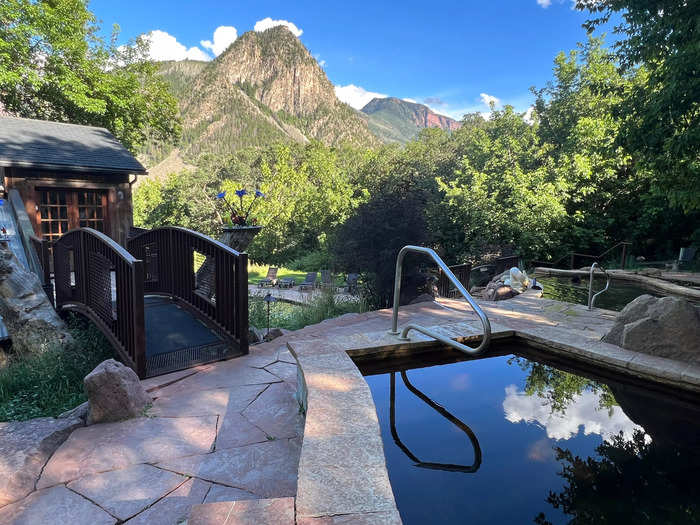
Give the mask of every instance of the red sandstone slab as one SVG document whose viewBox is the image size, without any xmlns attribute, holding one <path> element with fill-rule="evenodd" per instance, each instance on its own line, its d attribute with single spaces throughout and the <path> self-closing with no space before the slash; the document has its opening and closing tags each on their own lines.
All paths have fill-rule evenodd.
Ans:
<svg viewBox="0 0 700 525">
<path fill-rule="evenodd" d="M 266 370 L 284 381 L 295 384 L 297 380 L 297 368 L 296 364 L 291 364 L 280 361 L 269 365 L 265 367 L 265 371 Z"/>
<path fill-rule="evenodd" d="M 212 484 L 196 478 L 193 478 L 188 481 L 144 511 L 126 522 L 130 525 L 171 525 L 184 523 L 189 516 L 194 505 L 202 504 Z"/>
<path fill-rule="evenodd" d="M 48 489 L 34 492 L 24 499 L 0 509 L 0 522 L 4 525 L 41 525 L 45 524 L 58 525 L 74 525 L 79 524 L 102 525 L 114 525 L 118 520 L 86 499 L 62 486 L 58 486 Z"/>
<path fill-rule="evenodd" d="M 284 439 L 217 451 L 213 453 L 184 457 L 158 464 L 158 466 L 185 475 L 193 476 L 250 492 L 264 498 L 295 496 L 297 484 L 297 470 L 301 445 L 297 439 L 289 440 Z"/>
<path fill-rule="evenodd" d="M 393 511 L 388 511 L 353 514 L 317 517 L 298 517 L 295 525 L 403 525 L 398 511 Z"/>
<path fill-rule="evenodd" d="M 262 429 L 268 436 L 278 439 L 297 437 L 303 430 L 303 418 L 300 412 L 300 407 L 294 396 L 295 392 L 290 385 L 283 383 L 277 383 L 271 385 L 252 403 L 242 413 L 244 417 L 256 426 Z"/>
<path fill-rule="evenodd" d="M 164 396 L 169 396 L 174 393 L 189 392 L 222 388 L 230 388 L 245 385 L 263 385 L 281 381 L 277 377 L 262 369 L 249 366 L 235 359 L 217 363 L 207 370 L 193 375 L 164 388 L 159 392 Z"/>
<path fill-rule="evenodd" d="M 140 512 L 182 484 L 186 477 L 145 464 L 139 464 L 128 468 L 85 477 L 70 483 L 67 487 L 99 505 L 103 509 L 122 520 L 126 520 Z"/>
<path fill-rule="evenodd" d="M 213 503 L 194 506 L 188 525 L 294 525 L 294 497 L 284 498 Z"/>
<path fill-rule="evenodd" d="M 245 385 L 228 388 L 221 388 L 204 390 L 194 389 L 183 389 L 166 392 L 160 391 L 161 395 L 154 402 L 148 415 L 168 417 L 178 417 L 212 415 L 220 415 L 232 412 L 241 412 L 267 387 L 266 383 L 261 385 Z"/>
<path fill-rule="evenodd" d="M 205 498 L 204 503 L 230 502 L 243 500 L 260 499 L 259 496 L 247 491 L 214 483 L 212 483 L 210 489 Z"/>
<path fill-rule="evenodd" d="M 238 412 L 232 412 L 220 416 L 216 443 L 215 448 L 217 450 L 243 446 L 267 441 L 268 437 L 262 430 L 253 424 Z"/>
<path fill-rule="evenodd" d="M 139 418 L 121 422 L 94 425 L 76 430 L 71 435 L 54 454 L 47 464 L 36 488 L 44 488 L 101 472 L 126 468 L 131 465 L 142 463 L 153 463 L 195 454 L 202 454 L 210 451 L 216 436 L 216 416 L 169 418 Z"/>
</svg>

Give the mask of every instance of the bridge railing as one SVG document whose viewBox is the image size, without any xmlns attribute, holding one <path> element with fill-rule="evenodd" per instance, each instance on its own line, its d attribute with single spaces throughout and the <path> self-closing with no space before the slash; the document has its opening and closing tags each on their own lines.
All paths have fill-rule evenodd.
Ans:
<svg viewBox="0 0 700 525">
<path fill-rule="evenodd" d="M 144 378 L 146 371 L 144 304 L 144 264 L 129 253 L 112 239 L 100 232 L 89 228 L 80 228 L 68 232 L 53 243 L 54 278 L 57 311 L 70 310 L 79 312 L 91 319 L 111 342 L 125 362 Z"/>
<path fill-rule="evenodd" d="M 127 244 L 128 251 L 135 257 L 144 261 L 145 268 L 144 293 L 168 295 L 178 299 L 195 312 L 206 317 L 216 325 L 222 333 L 233 341 L 242 353 L 248 353 L 248 289 L 247 254 L 238 252 L 220 242 L 200 233 L 180 227 L 164 227 L 139 233 L 130 238 Z"/>
</svg>

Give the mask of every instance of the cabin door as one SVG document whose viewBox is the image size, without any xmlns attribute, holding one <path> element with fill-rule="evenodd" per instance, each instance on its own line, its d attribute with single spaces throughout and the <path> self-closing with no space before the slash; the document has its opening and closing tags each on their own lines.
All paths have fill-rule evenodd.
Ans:
<svg viewBox="0 0 700 525">
<path fill-rule="evenodd" d="M 107 215 L 107 192 L 102 190 L 82 190 L 47 188 L 36 190 L 39 194 L 39 209 L 37 213 L 37 220 L 39 224 L 42 237 L 47 240 L 54 241 L 69 230 L 81 227 L 89 227 L 101 232 L 105 232 L 105 219 Z"/>
</svg>

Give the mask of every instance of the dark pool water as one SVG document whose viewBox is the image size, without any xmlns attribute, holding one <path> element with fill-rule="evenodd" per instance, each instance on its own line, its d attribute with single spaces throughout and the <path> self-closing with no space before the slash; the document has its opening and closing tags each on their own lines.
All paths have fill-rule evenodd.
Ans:
<svg viewBox="0 0 700 525">
<path fill-rule="evenodd" d="M 643 386 L 600 380 L 589 374 L 563 372 L 561 363 L 557 366 L 533 359 L 508 355 L 425 367 L 424 360 L 396 366 L 396 372 L 387 372 L 387 365 L 361 365 L 374 397 L 381 427 L 389 475 L 404 524 L 501 524 L 700 523 L 700 437 L 698 400 L 652 391 Z"/>
<path fill-rule="evenodd" d="M 574 284 L 569 277 L 536 277 L 537 281 L 543 283 L 543 297 L 566 302 L 588 305 L 588 278 L 581 278 L 580 282 Z M 618 280 L 612 280 L 609 289 L 595 300 L 595 307 L 618 311 L 622 310 L 624 306 L 640 295 L 647 294 L 658 297 L 662 295 L 648 289 Z M 605 279 L 595 278 L 593 287 L 594 293 L 603 289 L 606 283 Z"/>
</svg>

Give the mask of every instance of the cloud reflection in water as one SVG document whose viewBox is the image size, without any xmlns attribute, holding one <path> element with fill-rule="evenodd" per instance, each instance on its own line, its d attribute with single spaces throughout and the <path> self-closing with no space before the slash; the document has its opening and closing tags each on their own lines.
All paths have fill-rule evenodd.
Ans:
<svg viewBox="0 0 700 525">
<path fill-rule="evenodd" d="M 634 430 L 644 430 L 630 420 L 618 406 L 614 406 L 609 409 L 600 407 L 599 395 L 587 390 L 575 396 L 565 411 L 553 411 L 549 398 L 533 395 L 529 395 L 522 391 L 518 391 L 517 385 L 510 385 L 505 388 L 506 396 L 503 402 L 503 407 L 506 419 L 514 424 L 523 421 L 529 423 L 536 422 L 545 428 L 548 438 L 558 440 L 570 439 L 579 433 L 581 425 L 585 435 L 597 434 L 607 440 L 611 437 L 622 432 L 625 439 L 631 440 Z"/>
</svg>

